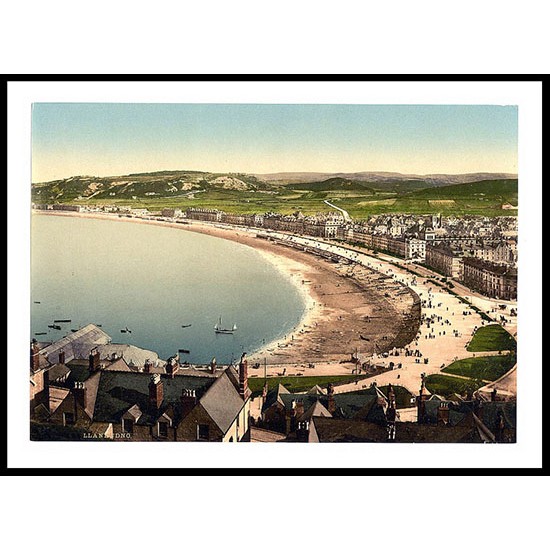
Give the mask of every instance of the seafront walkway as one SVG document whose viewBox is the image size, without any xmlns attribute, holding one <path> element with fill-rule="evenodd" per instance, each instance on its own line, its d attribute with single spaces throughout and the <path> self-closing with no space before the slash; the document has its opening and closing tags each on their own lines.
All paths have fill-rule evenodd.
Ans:
<svg viewBox="0 0 550 550">
<path fill-rule="evenodd" d="M 460 300 L 459 296 L 449 293 L 447 289 L 434 284 L 433 273 L 426 270 L 425 275 L 411 273 L 402 269 L 396 258 L 381 255 L 373 256 L 360 249 L 355 249 L 312 238 L 270 233 L 272 237 L 286 239 L 307 247 L 333 253 L 389 276 L 409 287 L 417 293 L 422 303 L 422 312 L 425 317 L 416 338 L 406 347 L 413 353 L 419 352 L 420 357 L 413 355 L 405 356 L 402 350 L 398 356 L 391 355 L 387 358 L 374 356 L 369 359 L 376 364 L 387 366 L 390 361 L 401 366 L 364 380 L 336 387 L 334 391 L 341 392 L 353 391 L 368 387 L 374 381 L 381 386 L 390 383 L 403 386 L 416 396 L 421 384 L 421 374 L 440 374 L 442 368 L 457 360 L 470 357 L 496 354 L 491 352 L 483 353 L 468 352 L 466 348 L 476 329 L 488 323 L 469 305 Z M 476 297 L 476 303 L 471 298 L 472 303 L 496 321 L 501 312 L 497 305 L 505 302 Z M 315 368 L 315 375 L 326 374 L 341 374 L 342 365 L 333 365 L 334 371 L 327 364 L 322 373 Z M 517 323 L 517 317 L 507 315 L 506 328 L 513 333 Z M 287 366 L 286 374 L 297 374 L 292 366 Z M 307 374 L 300 368 L 301 375 Z"/>
</svg>

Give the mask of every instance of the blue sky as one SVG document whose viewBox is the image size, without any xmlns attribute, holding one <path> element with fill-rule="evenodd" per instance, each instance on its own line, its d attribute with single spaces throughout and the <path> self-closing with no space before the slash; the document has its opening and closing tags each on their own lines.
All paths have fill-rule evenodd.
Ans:
<svg viewBox="0 0 550 550">
<path fill-rule="evenodd" d="M 33 183 L 77 175 L 119 175 L 135 172 L 178 169 L 262 173 L 289 171 L 348 172 L 359 171 L 391 171 L 409 173 L 517 172 L 517 110 L 515 106 L 315 105 L 225 104 L 178 104 L 41 103 L 33 105 L 33 126 L 32 147 Z"/>
</svg>

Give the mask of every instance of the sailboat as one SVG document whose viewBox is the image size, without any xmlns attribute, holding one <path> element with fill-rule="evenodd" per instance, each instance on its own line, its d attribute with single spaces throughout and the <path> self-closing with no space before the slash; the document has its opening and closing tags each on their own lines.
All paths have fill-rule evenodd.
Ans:
<svg viewBox="0 0 550 550">
<path fill-rule="evenodd" d="M 237 326 L 234 324 L 232 328 L 223 328 L 222 323 L 222 319 L 220 315 L 219 321 L 214 327 L 216 333 L 219 334 L 230 334 L 234 333 L 237 329 Z"/>
</svg>

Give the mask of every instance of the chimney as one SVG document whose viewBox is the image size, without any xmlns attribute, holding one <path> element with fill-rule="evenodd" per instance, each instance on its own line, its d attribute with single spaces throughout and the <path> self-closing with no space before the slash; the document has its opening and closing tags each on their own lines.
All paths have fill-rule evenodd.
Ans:
<svg viewBox="0 0 550 550">
<path fill-rule="evenodd" d="M 210 369 L 212 374 L 215 374 L 216 372 L 216 370 L 217 364 L 215 356 L 211 361 L 210 364 Z"/>
<path fill-rule="evenodd" d="M 176 357 L 172 357 L 168 359 L 166 366 L 166 371 L 170 378 L 174 378 L 176 374 L 179 369 L 179 362 L 177 356 Z"/>
<path fill-rule="evenodd" d="M 150 373 L 151 371 L 152 363 L 148 358 L 145 362 L 144 367 L 144 372 L 146 373 Z"/>
<path fill-rule="evenodd" d="M 187 416 L 195 406 L 197 401 L 196 398 L 195 390 L 187 389 L 183 389 L 181 397 L 182 417 Z"/>
<path fill-rule="evenodd" d="M 294 412 L 294 406 L 291 410 L 285 408 L 285 434 L 287 435 L 291 432 L 292 416 Z"/>
<path fill-rule="evenodd" d="M 308 442 L 309 430 L 309 421 L 305 421 L 301 422 L 298 422 L 297 431 L 297 440 L 301 442 Z"/>
<path fill-rule="evenodd" d="M 327 387 L 328 404 L 327 409 L 333 415 L 336 410 L 336 406 L 334 396 L 334 390 L 333 386 L 330 382 Z"/>
<path fill-rule="evenodd" d="M 90 372 L 94 372 L 100 369 L 100 356 L 99 352 L 96 347 L 90 352 L 89 359 L 89 368 Z"/>
<path fill-rule="evenodd" d="M 247 373 L 247 366 L 246 353 L 243 353 L 240 360 L 239 367 L 239 395 L 245 400 L 248 398 L 250 393 L 248 388 Z"/>
<path fill-rule="evenodd" d="M 295 415 L 297 419 L 301 417 L 304 413 L 304 404 L 302 399 L 300 399 L 295 402 Z"/>
<path fill-rule="evenodd" d="M 82 408 L 86 409 L 87 405 L 87 389 L 83 382 L 74 382 L 73 392 L 75 399 L 76 403 L 80 405 Z"/>
<path fill-rule="evenodd" d="M 160 374 L 154 374 L 151 376 L 151 380 L 149 384 L 149 404 L 150 408 L 156 410 L 160 409 L 163 399 L 163 384 L 160 377 Z"/>
<path fill-rule="evenodd" d="M 30 349 L 30 366 L 32 371 L 34 372 L 38 371 L 40 367 L 39 362 L 39 348 L 36 339 L 33 338 Z"/>
<path fill-rule="evenodd" d="M 65 353 L 63 349 L 61 352 L 60 350 L 58 362 L 62 364 L 65 364 Z"/>
<path fill-rule="evenodd" d="M 389 385 L 388 392 L 388 408 L 391 409 L 396 409 L 396 405 L 395 394 L 393 387 L 390 383 Z"/>
<path fill-rule="evenodd" d="M 421 375 L 421 385 L 417 402 L 417 423 L 424 423 L 425 419 L 425 402 L 429 396 L 425 392 L 425 376 L 423 372 Z"/>
<path fill-rule="evenodd" d="M 449 422 L 449 413 L 450 415 L 449 403 L 443 402 L 441 402 L 438 408 L 437 413 L 437 423 L 439 424 L 443 424 L 447 425 Z"/>
<path fill-rule="evenodd" d="M 386 410 L 386 419 L 388 423 L 389 429 L 389 439 L 393 440 L 395 437 L 395 431 L 391 429 L 391 425 L 395 424 L 396 418 L 396 406 L 395 395 L 392 384 L 389 384 L 388 393 L 388 406 Z"/>
</svg>

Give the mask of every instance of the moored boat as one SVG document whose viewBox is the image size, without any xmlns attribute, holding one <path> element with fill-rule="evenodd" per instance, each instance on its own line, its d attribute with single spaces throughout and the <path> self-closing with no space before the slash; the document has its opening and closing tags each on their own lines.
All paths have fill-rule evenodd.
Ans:
<svg viewBox="0 0 550 550">
<path fill-rule="evenodd" d="M 214 327 L 216 333 L 219 334 L 233 334 L 237 329 L 237 327 L 235 323 L 232 328 L 223 328 L 222 323 L 222 319 L 220 315 L 219 321 Z"/>
</svg>

